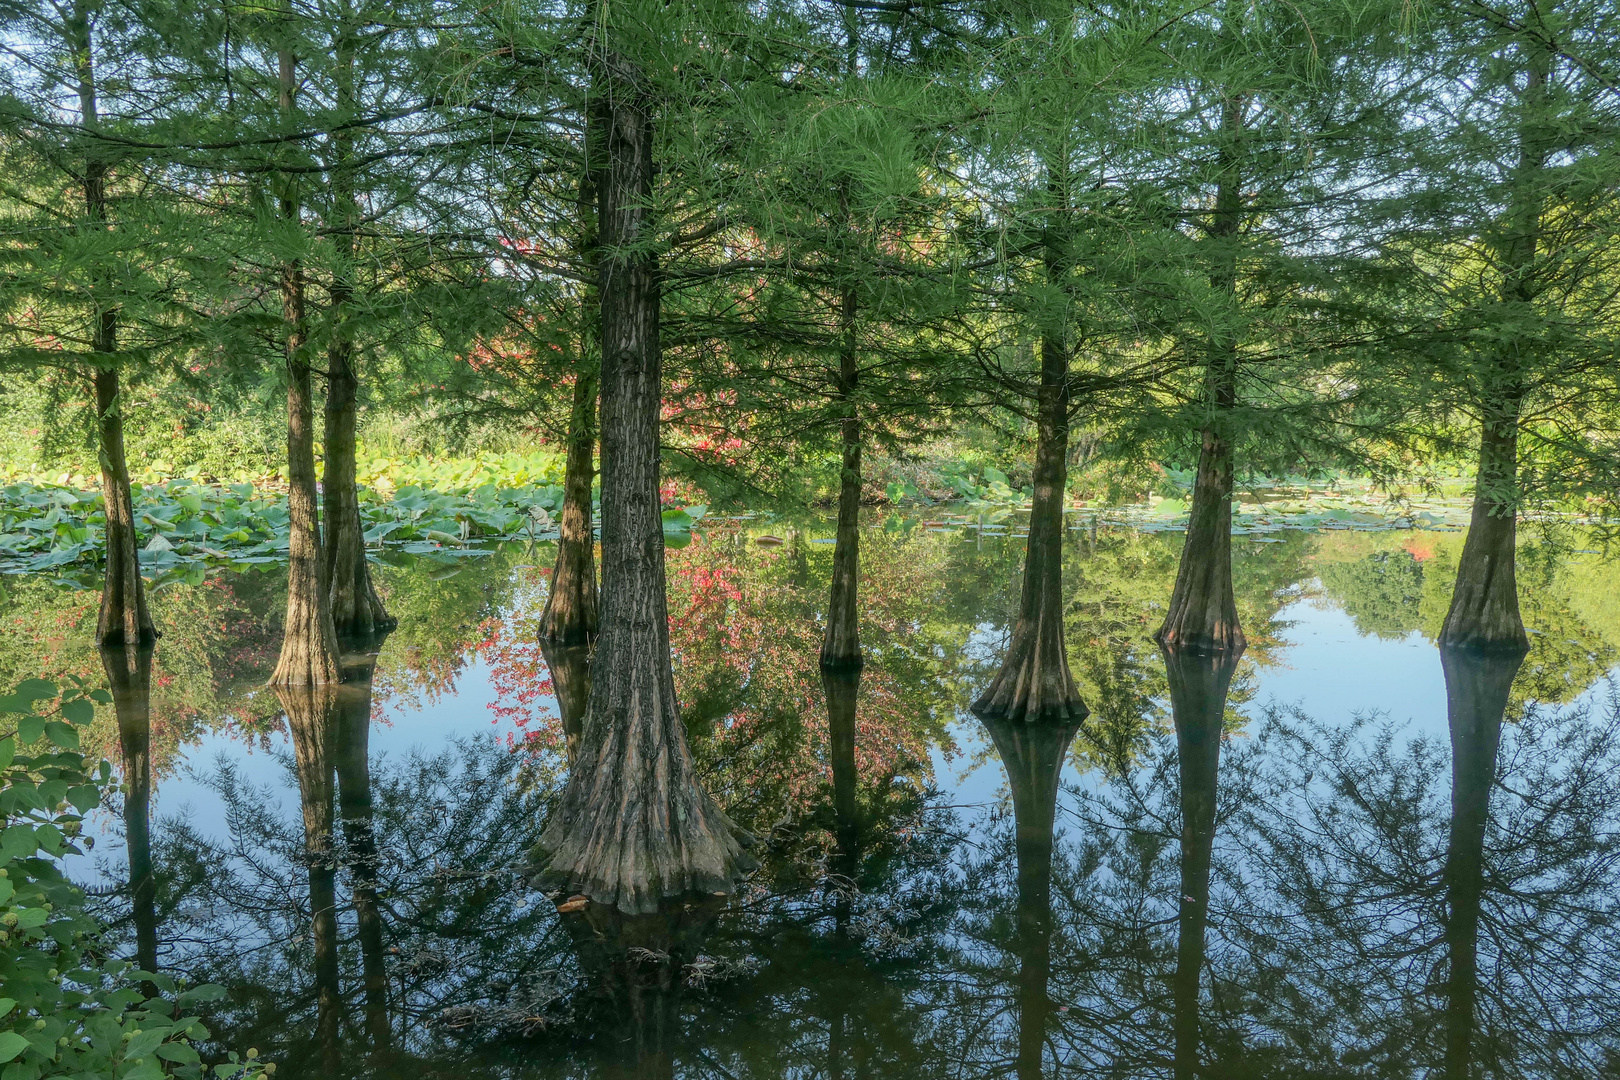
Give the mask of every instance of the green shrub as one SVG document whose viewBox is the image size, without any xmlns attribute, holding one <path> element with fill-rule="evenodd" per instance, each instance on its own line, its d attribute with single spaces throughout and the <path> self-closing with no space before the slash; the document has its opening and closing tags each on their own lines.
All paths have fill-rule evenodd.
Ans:
<svg viewBox="0 0 1620 1080">
<path fill-rule="evenodd" d="M 128 1080 L 202 1077 L 206 1069 L 193 1042 L 209 1038 L 206 1028 L 185 1010 L 199 1002 L 223 997 L 223 989 L 205 984 L 176 994 L 175 982 L 161 974 L 139 971 L 107 954 L 104 929 L 86 913 L 84 893 L 63 874 L 61 859 L 81 852 L 79 835 L 84 815 L 97 806 L 113 779 L 108 762 L 91 767 L 79 751 L 78 728 L 91 722 L 93 700 L 110 700 L 106 691 L 77 685 L 64 688 L 33 678 L 0 699 L 0 809 L 5 816 L 0 838 L 0 1080 L 38 1080 L 47 1076 Z M 246 1080 L 274 1073 L 274 1065 L 257 1063 L 251 1050 L 246 1063 L 233 1059 L 212 1069 L 216 1076 Z"/>
</svg>

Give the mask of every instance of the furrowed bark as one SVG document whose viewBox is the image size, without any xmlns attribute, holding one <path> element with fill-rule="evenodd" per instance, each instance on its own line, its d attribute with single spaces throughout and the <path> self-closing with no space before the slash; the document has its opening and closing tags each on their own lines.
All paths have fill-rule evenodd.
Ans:
<svg viewBox="0 0 1620 1080">
<path fill-rule="evenodd" d="M 298 259 L 291 259 L 281 267 L 280 288 L 283 310 L 287 382 L 289 552 L 288 597 L 281 652 L 270 682 L 277 686 L 320 685 L 340 681 L 339 649 L 329 604 L 317 510 L 311 373 L 306 352 L 307 330 L 304 274 Z M 296 62 L 289 51 L 278 53 L 281 109 L 286 115 L 292 112 Z M 284 220 L 296 223 L 299 213 L 295 179 L 283 176 L 278 208 Z"/>
<path fill-rule="evenodd" d="M 150 828 L 151 775 L 150 768 L 150 686 L 152 647 L 149 643 L 132 646 L 102 646 L 102 663 L 110 685 L 118 726 L 124 786 L 123 812 L 128 859 L 132 917 L 136 930 L 136 961 L 142 971 L 158 972 L 158 922 L 156 912 L 156 882 L 152 866 Z"/>
<path fill-rule="evenodd" d="M 1060 342 L 1048 336 L 1043 342 L 1034 490 L 1019 611 L 1004 662 L 988 689 L 973 703 L 972 710 L 982 718 L 998 717 L 1036 721 L 1082 721 L 1089 713 L 1075 686 L 1067 658 L 1063 629 L 1062 547 L 1069 404 L 1067 353 Z"/>
<path fill-rule="evenodd" d="M 1445 1074 L 1447 1080 L 1469 1080 L 1475 1074 L 1472 1065 L 1478 991 L 1477 949 L 1481 904 L 1485 889 L 1484 851 L 1502 724 L 1511 688 L 1526 652 L 1495 648 L 1487 650 L 1441 646 L 1441 659 L 1446 681 L 1453 764 L 1452 811 L 1449 848 L 1444 873 L 1447 912 L 1444 935 L 1448 956 L 1445 1016 Z"/>
<path fill-rule="evenodd" d="M 1176 969 L 1172 979 L 1174 1050 L 1174 1074 L 1177 1080 L 1192 1080 L 1200 1074 L 1200 981 L 1204 958 L 1217 804 L 1219 758 L 1227 695 L 1242 649 L 1214 651 L 1163 648 L 1177 738 L 1180 781 L 1181 835 L 1180 896 Z"/>
<path fill-rule="evenodd" d="M 584 645 L 557 647 L 542 637 L 540 644 L 543 657 L 551 674 L 564 734 L 568 760 L 572 764 L 577 758 L 591 693 L 590 649 Z"/>
<path fill-rule="evenodd" d="M 361 955 L 366 1026 L 373 1052 L 386 1050 L 391 1043 L 382 913 L 378 892 L 379 861 L 374 826 L 373 800 L 369 770 L 369 735 L 372 705 L 372 677 L 382 641 L 379 637 L 367 643 L 367 649 L 345 670 L 345 686 L 335 689 L 335 704 L 333 758 L 348 866 L 351 877 L 357 934 Z"/>
<path fill-rule="evenodd" d="M 1051 879 L 1057 790 L 1067 751 L 1080 726 L 1079 718 L 1028 724 L 1012 718 L 982 718 L 1007 772 L 1014 810 L 1018 892 L 1015 947 L 1020 960 L 1017 994 L 1019 1016 L 1017 1074 L 1019 1080 L 1041 1080 L 1043 1052 L 1048 1023 L 1054 1007 L 1048 995 L 1051 961 Z"/>
<path fill-rule="evenodd" d="M 98 303 L 92 313 L 91 349 L 96 361 L 92 374 L 104 508 L 106 564 L 96 638 L 98 644 L 131 646 L 154 641 L 159 636 L 148 612 L 139 564 L 129 475 L 125 449 L 117 356 L 119 320 L 117 307 Z M 82 125 L 88 133 L 98 127 L 98 96 L 89 5 L 77 0 L 65 25 L 74 58 Z M 107 228 L 108 212 L 106 193 L 107 166 L 99 147 L 89 148 L 83 165 L 83 189 L 88 227 L 97 231 Z"/>
<path fill-rule="evenodd" d="M 562 649 L 589 645 L 597 635 L 599 623 L 594 551 L 595 541 L 592 508 L 598 381 L 596 373 L 582 367 L 575 378 L 564 478 L 564 502 L 559 523 L 558 552 L 539 626 L 539 636 L 543 646 Z"/>
<path fill-rule="evenodd" d="M 1167 649 L 1242 652 L 1246 642 L 1237 614 L 1231 568 L 1231 496 L 1233 485 L 1233 458 L 1230 443 L 1213 428 L 1204 428 L 1189 522 L 1169 610 L 1156 638 Z"/>
<path fill-rule="evenodd" d="M 826 670 L 858 670 L 864 663 L 859 639 L 858 606 L 860 502 L 862 485 L 861 430 L 855 397 L 859 375 L 855 335 L 856 297 L 853 289 L 846 289 L 842 298 L 841 319 L 844 340 L 840 356 L 838 395 L 844 414 L 841 424 L 842 458 L 839 509 L 827 622 L 819 665 Z"/>
<path fill-rule="evenodd" d="M 1231 568 L 1231 500 L 1234 468 L 1233 449 L 1225 425 L 1237 402 L 1237 350 L 1224 331 L 1216 330 L 1206 369 L 1206 393 L 1210 414 L 1201 431 L 1200 453 L 1188 526 L 1169 610 L 1156 638 L 1166 648 L 1241 652 L 1245 643 L 1236 608 Z M 1236 241 L 1241 223 L 1242 199 L 1236 149 L 1229 146 L 1221 150 L 1223 163 L 1207 240 L 1216 247 L 1216 269 L 1211 275 L 1211 285 L 1234 305 L 1237 278 Z M 1241 102 L 1229 96 L 1223 111 L 1223 131 L 1234 136 L 1241 128 Z"/>
<path fill-rule="evenodd" d="M 304 855 L 309 893 L 314 976 L 317 1011 L 316 1039 L 326 1075 L 337 1076 L 340 1060 L 338 1037 L 342 1014 L 342 1000 L 340 991 L 336 894 L 337 859 L 334 849 L 334 802 L 335 732 L 337 705 L 336 687 L 308 686 L 276 686 L 275 691 L 285 711 L 293 745 L 305 837 Z"/>
<path fill-rule="evenodd" d="M 1448 612 L 1439 639 L 1440 645 L 1461 648 L 1493 648 L 1511 652 L 1527 650 L 1529 641 L 1522 621 L 1516 587 L 1516 490 L 1518 421 L 1516 409 L 1513 415 L 1486 424 L 1482 432 L 1475 491 L 1470 523 Z"/>
<path fill-rule="evenodd" d="M 604 255 L 601 276 L 604 349 L 602 379 L 602 530 L 603 578 L 601 631 L 592 663 L 592 691 L 578 758 L 537 847 L 544 858 L 541 879 L 629 914 L 653 913 L 664 898 L 688 892 L 729 892 L 753 861 L 746 851 L 747 834 L 736 828 L 699 784 L 675 695 L 669 647 L 662 522 L 658 492 L 661 385 L 658 266 L 645 247 L 653 180 L 651 102 L 637 66 L 608 50 L 600 61 L 609 116 L 602 221 Z"/>
</svg>

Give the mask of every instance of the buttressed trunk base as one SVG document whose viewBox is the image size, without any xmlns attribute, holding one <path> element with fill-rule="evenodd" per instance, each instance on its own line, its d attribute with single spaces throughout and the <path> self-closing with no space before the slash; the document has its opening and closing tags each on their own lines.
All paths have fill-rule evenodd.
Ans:
<svg viewBox="0 0 1620 1080">
<path fill-rule="evenodd" d="M 1459 564 L 1452 600 L 1439 640 L 1441 646 L 1520 652 L 1528 649 L 1528 639 L 1521 616 L 1516 587 L 1516 501 L 1509 494 L 1516 482 L 1517 417 L 1507 424 L 1487 425 L 1482 435 L 1478 473 L 1469 529 Z"/>
<path fill-rule="evenodd" d="M 389 616 L 374 586 L 367 561 L 356 483 L 356 437 L 358 381 L 352 368 L 352 344 L 336 338 L 328 351 L 328 390 L 325 409 L 324 536 L 323 548 L 330 609 L 335 632 L 342 640 L 366 640 L 394 629 L 398 622 Z"/>
<path fill-rule="evenodd" d="M 1202 432 L 1202 442 L 1189 522 L 1169 611 L 1156 637 L 1165 649 L 1241 652 L 1246 644 L 1236 611 L 1231 562 L 1231 497 L 1233 486 L 1233 460 L 1230 442 L 1208 427 Z"/>
<path fill-rule="evenodd" d="M 631 915 L 655 912 L 667 896 L 729 892 L 753 862 L 745 849 L 751 839 L 731 822 L 700 784 L 676 698 L 669 646 L 663 532 L 659 494 L 659 423 L 661 400 L 658 264 L 644 244 L 653 178 L 651 101 L 640 70 L 611 52 L 600 61 L 610 108 L 602 202 L 602 542 L 603 576 L 601 631 L 593 658 L 591 695 L 579 753 L 560 798 L 537 843 L 542 881 Z"/>
<path fill-rule="evenodd" d="M 1067 358 L 1060 346 L 1050 341 L 1043 342 L 1042 380 L 1033 497 L 1019 612 L 1005 659 L 989 688 L 971 706 L 977 716 L 1027 720 L 1082 721 L 1089 713 L 1076 688 L 1067 658 L 1063 622 L 1062 547 L 1068 428 Z"/>
</svg>

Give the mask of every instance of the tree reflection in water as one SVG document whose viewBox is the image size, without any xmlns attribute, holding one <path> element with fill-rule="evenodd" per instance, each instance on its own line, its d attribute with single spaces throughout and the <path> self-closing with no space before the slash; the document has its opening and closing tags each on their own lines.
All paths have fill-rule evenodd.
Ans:
<svg viewBox="0 0 1620 1080">
<path fill-rule="evenodd" d="M 929 787 L 952 713 L 983 678 L 953 627 L 1009 618 L 958 589 L 927 595 L 879 582 L 866 676 L 819 675 L 814 666 L 811 548 L 782 557 L 687 548 L 707 601 L 687 605 L 678 674 L 698 765 L 724 789 L 726 811 L 761 837 L 763 866 L 740 898 L 673 924 L 626 924 L 608 912 L 557 908 L 528 886 L 526 851 L 549 807 L 564 753 L 473 738 L 437 753 L 378 756 L 370 745 L 370 653 L 347 657 L 348 680 L 328 702 L 286 702 L 301 813 L 224 765 L 211 776 L 227 810 L 223 823 L 153 822 L 151 888 L 118 892 L 135 955 L 163 951 L 165 971 L 228 984 L 232 996 L 207 1019 L 221 1040 L 260 1047 L 290 1077 L 805 1077 L 1152 1076 L 1605 1076 L 1619 1061 L 1620 752 L 1614 703 L 1556 709 L 1523 701 L 1585 678 L 1606 661 L 1542 641 L 1515 675 L 1513 658 L 1445 653 L 1453 745 L 1413 739 L 1377 716 L 1344 726 L 1252 700 L 1252 667 L 1277 647 L 1280 605 L 1296 596 L 1302 546 L 1277 544 L 1246 558 L 1239 599 L 1254 659 L 1162 654 L 1146 643 L 1145 597 L 1162 595 L 1172 561 L 1152 541 L 1102 538 L 1074 582 L 1067 622 L 1076 677 L 1097 711 L 1078 738 L 1067 725 L 988 726 L 1012 797 L 987 815 Z M 125 758 L 131 881 L 140 882 L 142 663 L 108 656 Z M 377 675 L 380 698 L 421 649 L 408 635 L 480 620 L 434 608 L 432 620 L 407 617 Z M 583 659 L 546 655 L 560 694 L 589 682 Z M 992 554 L 965 543 L 950 556 L 969 568 Z M 1067 789 L 1057 782 L 1065 758 L 1077 763 Z"/>
</svg>

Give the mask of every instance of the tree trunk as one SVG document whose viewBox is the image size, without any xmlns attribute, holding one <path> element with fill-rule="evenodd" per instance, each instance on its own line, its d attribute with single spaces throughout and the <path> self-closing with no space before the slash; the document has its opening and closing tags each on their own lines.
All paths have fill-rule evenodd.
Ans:
<svg viewBox="0 0 1620 1080">
<path fill-rule="evenodd" d="M 147 609 L 139 562 L 123 428 L 117 359 L 118 308 L 98 302 L 92 313 L 91 348 L 95 358 L 93 377 L 105 522 L 106 567 L 96 634 L 97 644 L 116 645 L 150 643 L 158 636 Z M 98 126 L 98 96 L 89 8 L 82 0 L 77 1 L 66 24 L 69 47 L 74 54 L 82 125 L 88 133 Z M 87 151 L 83 169 L 83 190 L 89 228 L 105 230 L 108 217 L 106 190 L 107 163 L 100 158 L 100 146 Z"/>
<path fill-rule="evenodd" d="M 1500 342 L 1480 385 L 1481 438 L 1470 526 L 1459 566 L 1451 604 L 1439 640 L 1443 646 L 1496 649 L 1512 653 L 1528 649 L 1528 639 L 1522 623 L 1516 588 L 1516 518 L 1519 502 L 1517 447 L 1521 408 L 1525 390 L 1519 341 Z M 1525 43 L 1531 59 L 1521 100 L 1525 113 L 1518 130 L 1518 158 L 1506 233 L 1497 246 L 1504 273 L 1499 300 L 1510 317 L 1533 305 L 1539 292 L 1537 269 L 1548 141 L 1536 116 L 1545 98 L 1550 59 L 1540 44 Z"/>
<path fill-rule="evenodd" d="M 1213 427 L 1204 428 L 1190 517 L 1169 611 L 1156 636 L 1162 646 L 1173 649 L 1241 653 L 1246 643 L 1237 615 L 1231 568 L 1231 496 L 1233 484 L 1233 457 L 1230 443 Z"/>
<path fill-rule="evenodd" d="M 391 1041 L 381 907 L 378 894 L 379 859 L 373 820 L 373 801 L 369 768 L 369 735 L 372 705 L 372 679 L 381 640 L 346 672 L 346 685 L 337 692 L 334 731 L 334 767 L 338 788 L 338 801 L 353 888 L 353 899 L 362 964 L 365 1018 L 373 1053 L 387 1050 Z"/>
<path fill-rule="evenodd" d="M 1484 855 L 1489 816 L 1489 796 L 1494 783 L 1501 728 L 1512 684 L 1524 657 L 1524 650 L 1476 649 L 1442 646 L 1440 653 L 1446 681 L 1453 764 L 1452 813 L 1448 854 L 1444 874 L 1447 912 L 1444 936 L 1448 954 L 1445 1018 L 1445 1075 L 1448 1080 L 1470 1080 L 1478 987 L 1477 946 L 1481 904 L 1485 886 Z"/>
<path fill-rule="evenodd" d="M 1200 980 L 1204 957 L 1217 803 L 1219 756 L 1228 691 L 1242 648 L 1215 651 L 1163 648 L 1177 739 L 1180 777 L 1181 835 L 1180 895 L 1176 969 L 1172 981 L 1174 1048 L 1174 1074 L 1178 1080 L 1190 1080 L 1199 1075 L 1200 1023 Z"/>
<path fill-rule="evenodd" d="M 581 353 L 586 359 L 576 368 L 571 405 L 564 478 L 564 501 L 560 518 L 557 556 L 539 628 L 540 639 L 558 648 L 592 644 L 599 629 L 599 602 L 594 555 L 595 542 L 592 501 L 597 435 L 597 415 L 600 380 L 601 280 L 586 285 L 581 301 Z M 584 157 L 578 193 L 579 236 L 576 247 L 582 263 L 600 268 L 602 264 L 602 195 L 606 181 L 608 131 L 612 117 L 606 95 L 595 94 L 585 108 Z M 599 352 L 594 364 L 590 354 Z M 591 4 L 595 26 L 595 3 Z"/>
<path fill-rule="evenodd" d="M 354 367 L 355 349 L 348 321 L 354 290 L 355 231 L 359 217 L 354 194 L 351 135 L 346 129 L 331 135 L 331 175 L 332 235 L 336 256 L 330 293 L 327 391 L 324 436 L 324 563 L 334 630 L 340 640 L 363 641 L 397 626 L 375 591 L 366 557 L 364 531 L 359 509 L 356 477 L 358 380 Z M 350 121 L 355 113 L 352 39 L 345 25 L 334 53 L 339 118 Z"/>
<path fill-rule="evenodd" d="M 853 289 L 844 290 L 840 317 L 844 332 L 838 379 L 838 396 L 845 416 L 841 423 L 842 458 L 839 509 L 827 623 L 819 664 L 825 670 L 858 670 L 863 664 L 858 623 L 859 538 L 862 480 L 860 423 L 855 398 L 859 377 L 855 333 L 856 297 Z"/>
<path fill-rule="evenodd" d="M 280 287 L 283 309 L 287 378 L 289 554 L 288 595 L 282 649 L 270 683 L 279 686 L 318 685 L 340 681 L 338 645 L 328 598 L 317 508 L 311 375 L 306 350 L 305 282 L 302 267 L 296 258 L 282 265 Z M 279 78 L 282 112 L 291 114 L 296 62 L 290 52 L 279 53 Z M 296 224 L 299 213 L 295 179 L 283 176 L 279 210 L 284 220 Z"/>
<path fill-rule="evenodd" d="M 653 173 L 651 100 L 638 68 L 610 51 L 602 58 L 610 119 L 603 201 L 602 527 L 603 580 L 601 632 L 592 665 L 593 686 L 578 760 L 540 840 L 545 880 L 631 914 L 655 911 L 662 898 L 688 892 L 729 892 L 753 861 L 744 849 L 750 838 L 735 827 L 699 784 L 675 695 L 669 647 L 663 535 L 658 491 L 661 388 L 658 267 L 646 248 Z"/>
<path fill-rule="evenodd" d="M 324 546 L 326 572 L 329 582 L 329 603 L 335 632 L 341 640 L 364 641 L 394 629 L 398 622 L 389 615 L 373 585 L 366 556 L 363 526 L 359 510 L 356 476 L 356 434 L 358 381 L 351 365 L 353 344 L 335 333 L 328 350 L 328 390 L 325 409 L 325 454 L 323 483 L 325 532 Z M 334 289 L 334 306 L 338 305 L 338 289 Z"/>
<path fill-rule="evenodd" d="M 340 1053 L 338 1040 L 343 1009 L 339 980 L 338 931 L 336 905 L 336 860 L 333 841 L 336 698 L 336 688 L 306 685 L 275 688 L 286 715 L 293 746 L 305 835 L 304 855 L 309 892 L 317 1021 L 317 1043 L 323 1062 L 324 1075 L 337 1076 Z"/>
<path fill-rule="evenodd" d="M 1241 652 L 1246 643 L 1237 614 L 1231 567 L 1231 500 L 1234 473 L 1233 450 L 1225 425 L 1237 402 L 1237 349 L 1227 330 L 1216 328 L 1204 377 L 1210 414 L 1201 431 L 1201 446 L 1188 527 L 1169 610 L 1156 638 L 1165 648 Z M 1210 278 L 1212 287 L 1236 308 L 1237 242 L 1243 210 L 1238 148 L 1229 144 L 1221 149 L 1222 167 L 1211 220 L 1205 235 L 1213 248 L 1216 267 Z M 1222 132 L 1235 138 L 1242 128 L 1241 100 L 1229 96 L 1223 110 Z"/>
<path fill-rule="evenodd" d="M 96 637 L 97 644 L 112 646 L 150 644 L 159 636 L 148 610 L 138 558 L 139 543 L 135 530 L 131 487 L 124 444 L 118 371 L 113 366 L 96 369 L 94 376 L 105 521 L 106 566 Z M 104 314 L 96 338 L 97 351 L 112 351 L 112 339 L 116 326 L 116 313 L 107 310 Z"/>
<path fill-rule="evenodd" d="M 1518 421 L 1516 409 L 1511 416 L 1483 425 L 1471 521 L 1459 565 L 1451 603 L 1438 641 L 1443 647 L 1500 649 L 1511 653 L 1528 649 L 1528 638 L 1522 622 L 1516 586 L 1516 490 Z"/>
<path fill-rule="evenodd" d="M 539 635 L 544 647 L 561 648 L 591 645 L 598 631 L 598 599 L 594 554 L 595 541 L 592 508 L 598 381 L 596 373 L 583 366 L 575 375 L 564 478 L 564 501 L 559 524 L 558 552 L 545 606 L 540 619 Z"/>
<path fill-rule="evenodd" d="M 565 740 L 567 757 L 571 765 L 577 758 L 591 693 L 590 648 L 584 645 L 559 647 L 542 637 L 540 644 L 543 657 L 551 674 Z"/>
<path fill-rule="evenodd" d="M 1089 713 L 1075 686 L 1067 658 L 1063 624 L 1062 548 L 1069 405 L 1067 353 L 1060 342 L 1049 336 L 1043 340 L 1034 489 L 1019 612 L 1004 662 L 988 689 L 973 703 L 973 711 L 982 718 L 998 717 L 1036 721 L 1081 721 Z"/>
<path fill-rule="evenodd" d="M 1051 962 L 1051 886 L 1056 799 L 1066 753 L 1080 725 L 1080 717 L 1049 723 L 1024 723 L 1015 718 L 990 717 L 983 719 L 1007 773 L 1014 808 L 1017 881 L 1016 949 L 1021 963 L 1017 989 L 1019 1017 L 1017 1073 L 1019 1080 L 1043 1080 L 1042 1058 L 1052 1006 L 1048 993 Z"/>
<path fill-rule="evenodd" d="M 158 967 L 158 925 L 155 900 L 156 885 L 151 856 L 150 823 L 151 778 L 150 765 L 150 686 L 152 647 L 148 644 L 133 646 L 102 646 L 101 658 L 111 689 L 118 728 L 124 781 L 124 817 L 133 921 L 136 929 L 136 958 L 139 969 L 156 974 Z"/>
</svg>

